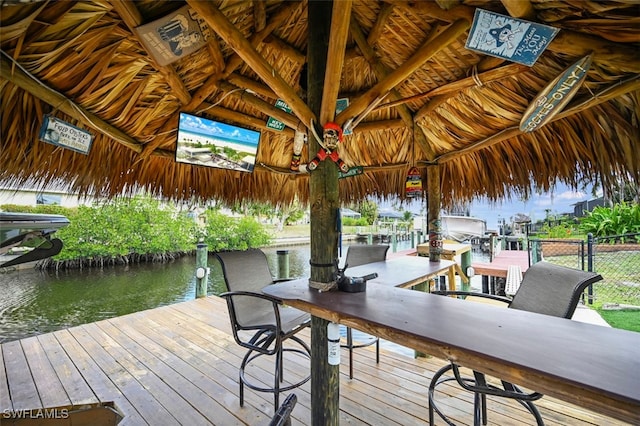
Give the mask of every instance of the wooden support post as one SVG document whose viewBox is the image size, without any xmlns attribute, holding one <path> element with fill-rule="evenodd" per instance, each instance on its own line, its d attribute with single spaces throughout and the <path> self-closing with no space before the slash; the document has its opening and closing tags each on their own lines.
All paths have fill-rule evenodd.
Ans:
<svg viewBox="0 0 640 426">
<path fill-rule="evenodd" d="M 209 270 L 208 265 L 207 267 L 208 255 L 207 244 L 202 243 L 198 243 L 196 251 L 196 298 L 207 297 L 207 289 Z"/>
<path fill-rule="evenodd" d="M 290 268 L 289 257 L 289 250 L 277 250 L 278 268 L 278 279 L 289 279 L 289 272 Z"/>
<path fill-rule="evenodd" d="M 311 271 L 310 286 L 322 290 L 329 290 L 336 287 L 333 264 L 337 257 L 338 234 L 336 224 L 339 206 L 338 177 L 338 170 L 335 163 L 324 161 L 310 174 L 310 219 Z M 312 316 L 311 329 L 311 422 L 313 426 L 337 426 L 339 422 L 339 366 L 329 365 L 327 330 L 328 321 Z M 315 115 L 321 117 L 322 99 L 328 51 L 333 2 L 309 1 L 308 6 L 308 106 Z M 313 136 L 309 134 L 309 155 L 311 159 L 321 148 Z M 323 123 L 318 123 L 316 131 L 321 135 Z"/>
<path fill-rule="evenodd" d="M 440 261 L 443 246 L 441 220 L 440 216 L 441 202 L 440 167 L 438 164 L 427 167 L 428 211 L 427 215 L 428 219 L 429 241 L 429 255 L 430 261 Z"/>
</svg>

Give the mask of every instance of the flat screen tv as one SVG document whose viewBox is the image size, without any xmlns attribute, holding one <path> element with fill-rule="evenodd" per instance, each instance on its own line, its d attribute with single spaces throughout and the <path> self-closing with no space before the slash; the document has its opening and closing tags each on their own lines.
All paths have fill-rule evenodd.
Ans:
<svg viewBox="0 0 640 426">
<path fill-rule="evenodd" d="M 260 132 L 181 112 L 179 119 L 176 153 L 176 162 L 247 172 L 253 172 L 260 138 Z"/>
</svg>

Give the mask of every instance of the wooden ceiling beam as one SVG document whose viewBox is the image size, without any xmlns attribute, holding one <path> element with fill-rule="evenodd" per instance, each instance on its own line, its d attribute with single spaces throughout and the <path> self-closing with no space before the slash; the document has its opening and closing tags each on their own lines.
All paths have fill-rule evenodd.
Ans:
<svg viewBox="0 0 640 426">
<path fill-rule="evenodd" d="M 502 67 L 478 74 L 474 77 L 468 77 L 446 84 L 424 93 L 397 101 L 407 102 L 417 100 L 421 98 L 428 97 L 432 99 L 415 113 L 414 120 L 418 121 L 442 103 L 462 90 L 478 85 L 500 80 L 514 76 L 529 70 L 529 67 L 519 64 L 511 63 Z M 378 109 L 391 106 L 391 103 L 378 106 Z"/>
<path fill-rule="evenodd" d="M 234 53 L 227 60 L 224 70 L 209 77 L 196 91 L 188 104 L 184 105 L 182 109 L 187 112 L 196 111 L 205 100 L 211 96 L 218 88 L 219 81 L 233 73 L 238 67 L 242 65 L 243 61 L 238 55 Z M 276 11 L 269 21 L 265 28 L 251 37 L 251 44 L 255 46 L 259 45 L 272 31 L 280 26 L 282 22 L 293 14 L 301 4 L 298 0 L 287 3 Z M 146 144 L 143 151 L 139 156 L 136 162 L 142 161 L 154 152 L 161 142 L 158 138 Z M 159 133 L 164 133 L 169 131 L 175 127 L 174 121 L 170 118 L 165 123 L 159 131 Z M 213 46 L 210 41 L 209 46 Z"/>
<path fill-rule="evenodd" d="M 284 134 L 293 139 L 295 131 L 290 128 L 286 128 L 281 131 L 277 131 L 266 126 L 266 122 L 263 119 L 249 115 L 240 113 L 236 111 L 222 107 L 209 105 L 206 102 L 202 104 L 203 110 L 208 116 L 221 119 L 224 119 L 246 126 L 259 129 L 262 131 L 269 131 L 278 134 Z"/>
<path fill-rule="evenodd" d="M 171 65 L 162 66 L 158 64 L 152 55 L 146 52 L 148 59 L 156 70 L 161 74 L 171 88 L 173 93 L 183 106 L 187 104 L 191 101 L 191 96 L 184 83 Z M 130 30 L 134 38 L 139 41 L 140 47 L 146 51 L 145 45 L 138 38 L 134 29 L 144 23 L 141 15 L 134 2 L 122 0 L 113 0 L 111 3 L 116 11 Z"/>
<path fill-rule="evenodd" d="M 306 55 L 302 53 L 297 49 L 275 35 L 271 34 L 266 38 L 264 40 L 264 44 L 270 45 L 284 55 L 290 60 L 295 62 L 300 65 L 304 64 L 306 61 Z"/>
<path fill-rule="evenodd" d="M 250 78 L 241 75 L 236 73 L 232 73 L 225 79 L 229 82 L 237 86 L 242 88 L 247 89 L 263 96 L 270 99 L 277 99 L 277 96 L 270 87 L 267 86 Z"/>
<path fill-rule="evenodd" d="M 374 46 L 381 35 L 388 20 L 392 14 L 394 10 L 394 5 L 389 3 L 383 4 L 377 17 L 376 21 L 373 26 L 367 37 L 367 44 L 370 46 Z"/>
<path fill-rule="evenodd" d="M 44 83 L 7 59 L 8 55 L 3 51 L 0 60 L 0 78 L 9 81 L 37 98 L 50 105 L 54 108 L 72 117 L 80 122 L 84 125 L 109 137 L 138 153 L 142 151 L 142 143 L 134 139 L 118 128 L 104 121 L 98 116 L 83 108 L 58 92 L 49 87 Z"/>
<path fill-rule="evenodd" d="M 349 30 L 349 24 L 351 16 L 352 2 L 351 0 L 334 1 L 332 11 L 330 37 L 327 52 L 327 58 L 319 119 L 321 125 L 334 120 L 335 115 L 336 102 L 340 86 L 346 46 Z"/>
<path fill-rule="evenodd" d="M 266 11 L 266 2 L 261 0 L 254 0 L 253 3 L 254 27 L 255 32 L 258 32 L 264 29 L 266 25 L 266 18 L 267 20 Z"/>
<path fill-rule="evenodd" d="M 341 126 L 349 119 L 357 116 L 368 108 L 375 101 L 386 94 L 392 89 L 405 80 L 421 66 L 446 46 L 455 41 L 470 28 L 470 22 L 465 20 L 458 20 L 433 39 L 429 38 L 407 61 L 374 86 L 363 95 L 357 99 L 336 117 L 336 122 Z"/>
<path fill-rule="evenodd" d="M 379 80 L 382 80 L 391 73 L 390 69 L 380 61 L 375 52 L 365 37 L 357 21 L 352 17 L 350 26 L 352 35 L 358 47 L 366 59 L 370 64 Z M 406 105 L 399 105 L 397 110 L 406 127 L 414 131 L 414 137 L 420 148 L 429 158 L 433 158 L 434 152 L 429 145 L 423 132 L 419 127 L 414 126 L 414 121 L 411 112 Z M 392 99 L 397 99 L 402 96 L 394 89 L 390 93 Z"/>
<path fill-rule="evenodd" d="M 546 49 L 564 55 L 569 55 L 575 57 L 582 57 L 592 52 L 594 53 L 594 62 L 606 63 L 625 72 L 640 73 L 640 49 L 620 43 L 612 42 L 597 36 L 579 33 L 562 28 Z M 475 8 L 471 6 L 460 5 L 448 10 L 441 9 L 435 2 L 425 1 L 409 2 L 405 0 L 384 0 L 388 2 L 400 6 L 413 8 L 437 19 L 447 22 L 453 22 L 458 19 L 464 19 L 473 20 Z M 518 4 L 521 0 L 508 0 L 509 3 Z"/>
<path fill-rule="evenodd" d="M 571 104 L 572 106 L 559 113 L 549 121 L 549 123 L 557 121 L 586 110 L 600 104 L 634 91 L 640 90 L 640 76 L 635 76 L 623 82 L 616 83 L 603 90 L 596 94 L 585 99 L 584 98 L 577 100 Z M 454 160 L 459 157 L 465 155 L 488 148 L 506 140 L 514 138 L 526 134 L 519 130 L 519 126 L 514 126 L 504 129 L 496 134 L 475 143 L 462 149 L 443 154 L 435 158 L 433 162 L 438 164 Z"/>
<path fill-rule="evenodd" d="M 511 17 L 528 20 L 533 20 L 536 18 L 536 14 L 532 4 L 529 0 L 501 0 L 503 5 Z"/>
<path fill-rule="evenodd" d="M 237 97 L 242 101 L 248 104 L 270 116 L 282 122 L 287 126 L 293 129 L 301 131 L 306 131 L 306 126 L 294 116 L 280 109 L 245 90 L 239 90 L 240 88 L 225 81 L 220 81 L 219 84 L 220 89 Z"/>
<path fill-rule="evenodd" d="M 296 116 L 304 123 L 308 123 L 315 119 L 315 115 L 290 86 L 264 58 L 255 49 L 252 45 L 215 5 L 211 3 L 188 0 L 188 3 L 207 23 L 238 55 L 267 85 L 273 89 L 275 93 L 289 105 Z"/>
</svg>

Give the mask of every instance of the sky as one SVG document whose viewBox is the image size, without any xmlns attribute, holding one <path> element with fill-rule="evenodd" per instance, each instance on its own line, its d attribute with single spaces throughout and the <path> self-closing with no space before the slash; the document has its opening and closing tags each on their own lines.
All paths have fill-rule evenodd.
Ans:
<svg viewBox="0 0 640 426">
<path fill-rule="evenodd" d="M 552 193 L 535 194 L 526 202 L 520 201 L 515 197 L 510 201 L 503 201 L 502 203 L 492 204 L 486 201 L 474 201 L 470 206 L 470 215 L 485 220 L 487 225 L 488 230 L 498 230 L 498 222 L 504 219 L 509 223 L 516 214 L 521 213 L 530 217 L 533 222 L 547 217 L 546 209 L 550 209 L 550 214 L 553 215 L 573 212 L 573 205 L 579 202 L 589 200 L 595 198 L 591 193 L 591 188 L 584 191 L 574 191 L 564 184 L 558 183 L 555 189 Z M 405 209 L 419 214 L 421 206 L 419 202 L 415 202 L 404 206 Z M 381 208 L 391 206 L 386 203 L 380 203 Z"/>
</svg>

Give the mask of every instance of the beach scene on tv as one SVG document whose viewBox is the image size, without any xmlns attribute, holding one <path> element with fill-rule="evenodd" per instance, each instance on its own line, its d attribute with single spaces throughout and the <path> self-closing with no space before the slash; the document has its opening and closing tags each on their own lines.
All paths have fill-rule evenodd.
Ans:
<svg viewBox="0 0 640 426">
<path fill-rule="evenodd" d="M 180 113 L 177 141 L 176 156 L 176 162 L 249 172 L 253 172 L 260 136 L 260 132 L 184 113 Z"/>
</svg>

